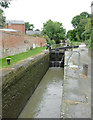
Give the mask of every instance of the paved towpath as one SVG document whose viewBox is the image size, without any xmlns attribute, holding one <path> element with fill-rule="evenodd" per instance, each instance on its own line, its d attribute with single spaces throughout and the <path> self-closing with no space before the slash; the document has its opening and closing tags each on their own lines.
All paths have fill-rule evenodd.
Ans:
<svg viewBox="0 0 93 120">
<path fill-rule="evenodd" d="M 77 65 L 78 63 L 78 54 L 76 53 L 74 53 L 69 62 L 70 67 L 65 67 L 64 71 L 64 75 L 63 92 L 63 97 L 61 109 L 61 118 L 91 118 L 91 57 L 88 56 L 88 49 L 86 48 L 77 48 L 79 49 L 74 49 L 75 51 L 79 51 L 81 55 L 80 58 L 80 67 L 79 69 Z M 87 76 L 83 74 L 83 64 L 88 64 L 88 74 Z M 72 51 L 66 51 L 65 56 L 65 64 L 67 60 L 67 59 L 71 52 Z"/>
</svg>

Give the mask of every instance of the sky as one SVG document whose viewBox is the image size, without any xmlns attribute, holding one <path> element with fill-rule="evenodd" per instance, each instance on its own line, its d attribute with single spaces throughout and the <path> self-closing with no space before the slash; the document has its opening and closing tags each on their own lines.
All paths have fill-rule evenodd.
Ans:
<svg viewBox="0 0 93 120">
<path fill-rule="evenodd" d="M 90 8 L 92 0 L 14 0 L 12 1 L 11 2 L 11 6 L 10 4 L 9 8 L 5 9 L 4 10 L 6 18 L 6 20 L 24 20 L 26 22 L 30 22 L 28 23 L 34 24 L 35 28 L 36 29 L 40 29 L 41 31 L 43 27 L 43 23 L 44 23 L 50 19 L 54 21 L 57 21 L 62 23 L 64 28 L 68 31 L 69 30 L 73 29 L 71 22 L 72 18 L 77 15 L 78 15 L 83 12 L 85 11 L 86 12 L 91 13 L 91 6 Z"/>
</svg>

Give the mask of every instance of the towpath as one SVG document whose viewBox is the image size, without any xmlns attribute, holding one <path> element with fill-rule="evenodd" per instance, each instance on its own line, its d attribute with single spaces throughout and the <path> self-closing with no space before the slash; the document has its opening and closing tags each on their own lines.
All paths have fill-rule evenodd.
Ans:
<svg viewBox="0 0 93 120">
<path fill-rule="evenodd" d="M 61 109 L 61 118 L 91 118 L 91 58 L 92 57 L 88 56 L 88 49 L 84 47 L 85 48 L 81 48 L 75 49 L 73 50 L 76 51 L 80 52 L 80 68 L 78 68 L 78 54 L 76 53 L 74 53 L 69 62 L 70 67 L 65 67 L 64 71 L 64 75 L 63 92 L 63 97 Z M 88 74 L 87 76 L 83 74 L 83 64 L 87 64 L 88 66 Z M 69 55 L 70 55 L 71 51 L 66 51 L 65 56 L 65 60 L 66 62 Z"/>
</svg>

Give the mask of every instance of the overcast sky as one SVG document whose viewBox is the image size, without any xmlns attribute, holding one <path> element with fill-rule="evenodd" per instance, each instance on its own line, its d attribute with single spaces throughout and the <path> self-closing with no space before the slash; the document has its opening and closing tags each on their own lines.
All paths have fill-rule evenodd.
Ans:
<svg viewBox="0 0 93 120">
<path fill-rule="evenodd" d="M 7 20 L 24 20 L 26 22 L 30 22 L 28 23 L 34 24 L 35 28 L 36 29 L 40 29 L 40 31 L 43 27 L 43 23 L 50 19 L 54 21 L 58 21 L 62 23 L 63 23 L 64 28 L 67 30 L 73 29 L 72 24 L 71 26 L 71 21 L 73 17 L 80 14 L 80 13 L 85 11 L 86 12 L 91 13 L 91 1 L 93 0 L 13 0 L 11 3 L 10 7 L 4 10 L 5 11 L 5 15 Z"/>
</svg>

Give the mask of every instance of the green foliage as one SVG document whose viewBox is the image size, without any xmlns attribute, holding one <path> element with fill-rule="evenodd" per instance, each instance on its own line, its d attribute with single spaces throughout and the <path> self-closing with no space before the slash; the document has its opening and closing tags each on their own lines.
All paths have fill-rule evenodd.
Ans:
<svg viewBox="0 0 93 120">
<path fill-rule="evenodd" d="M 52 44 L 56 44 L 55 40 L 51 40 L 51 44 L 54 45 Z"/>
<path fill-rule="evenodd" d="M 89 18 L 85 26 L 85 30 L 81 35 L 82 38 L 88 46 L 89 48 L 93 48 L 93 38 L 92 40 L 93 32 L 93 27 L 91 25 L 91 18 Z"/>
<path fill-rule="evenodd" d="M 29 23 L 30 22 L 25 22 L 25 31 L 28 30 L 29 30 L 33 31 L 34 27 L 34 25 Z"/>
<path fill-rule="evenodd" d="M 85 42 L 88 47 L 89 48 L 93 49 L 93 30 L 89 31 L 92 32 L 87 34 L 88 39 L 85 40 Z M 85 35 L 86 35 L 86 34 L 85 33 Z"/>
<path fill-rule="evenodd" d="M 67 38 L 72 41 L 77 41 L 76 34 L 76 30 L 69 30 L 67 33 Z"/>
<path fill-rule="evenodd" d="M 89 29 L 85 30 L 81 35 L 82 39 L 85 41 L 89 39 L 90 39 L 91 30 Z"/>
<path fill-rule="evenodd" d="M 4 13 L 2 9 L 0 9 L 0 28 L 3 28 L 5 25 L 5 16 L 3 15 Z"/>
<path fill-rule="evenodd" d="M 5 7 L 3 8 L 8 8 L 11 0 L 1 0 L 0 2 L 0 6 Z"/>
<path fill-rule="evenodd" d="M 35 34 L 31 36 L 37 37 L 40 37 L 42 35 L 39 34 Z"/>
<path fill-rule="evenodd" d="M 74 46 L 78 46 L 81 42 L 71 41 L 71 45 Z"/>
<path fill-rule="evenodd" d="M 4 28 L 5 24 L 5 19 L 6 19 L 4 15 L 4 11 L 0 8 L 0 28 Z M 8 8 L 11 0 L 0 0 L 0 6 L 6 8 Z"/>
<path fill-rule="evenodd" d="M 45 35 L 41 36 L 46 39 L 47 44 L 50 46 L 54 44 L 56 44 L 55 40 L 49 40 L 51 39 L 47 36 Z"/>
<path fill-rule="evenodd" d="M 79 24 L 77 28 L 78 41 L 83 40 L 81 36 L 81 35 L 85 30 L 85 25 L 87 24 L 88 20 L 89 19 L 81 19 Z"/>
<path fill-rule="evenodd" d="M 69 30 L 67 33 L 67 38 L 72 41 L 85 42 L 88 46 L 89 48 L 92 47 L 91 42 L 91 36 L 93 27 L 91 27 L 91 15 L 90 14 L 86 12 L 82 12 L 81 14 L 74 17 L 71 22 L 74 28 L 73 30 Z"/>
<path fill-rule="evenodd" d="M 82 12 L 80 15 L 80 16 L 81 19 L 85 19 L 90 18 L 90 14 L 86 12 Z"/>
<path fill-rule="evenodd" d="M 0 0 L 0 6 L 6 8 L 8 8 L 10 4 L 11 3 L 9 2 L 13 0 Z"/>
<path fill-rule="evenodd" d="M 50 47 L 51 45 L 51 39 L 50 41 L 49 37 L 46 36 L 45 38 L 47 42 L 47 45 L 48 43 Z"/>
<path fill-rule="evenodd" d="M 34 30 L 37 31 L 41 31 L 38 29 Z"/>
<path fill-rule="evenodd" d="M 87 24 L 86 22 L 85 30 L 87 30 L 91 28 L 91 17 L 87 19 Z"/>
<path fill-rule="evenodd" d="M 69 44 L 71 43 L 69 39 L 67 40 L 66 41 L 67 45 L 71 45 Z"/>
<path fill-rule="evenodd" d="M 77 31 L 76 37 L 77 41 L 81 41 L 79 35 L 79 33 Z"/>
<path fill-rule="evenodd" d="M 80 21 L 80 16 L 78 15 L 74 17 L 71 22 L 74 28 L 78 28 L 77 27 Z"/>
<path fill-rule="evenodd" d="M 65 33 L 66 32 L 62 25 L 62 23 L 56 22 L 51 21 L 53 20 L 48 20 L 47 22 L 43 24 L 43 32 L 42 30 L 43 34 L 47 35 L 50 39 L 51 40 L 55 40 L 55 41 L 57 44 L 61 42 L 59 41 L 62 40 L 66 38 Z"/>
<path fill-rule="evenodd" d="M 86 19 L 90 17 L 90 16 L 91 15 L 86 12 L 82 12 L 81 14 L 74 17 L 71 22 L 72 24 L 75 29 L 77 28 L 79 24 L 82 19 Z"/>
<path fill-rule="evenodd" d="M 90 40 L 91 41 L 90 44 L 90 48 L 92 48 L 93 50 L 93 30 L 92 28 Z M 92 25 L 92 27 L 93 27 L 93 26 Z"/>
</svg>

